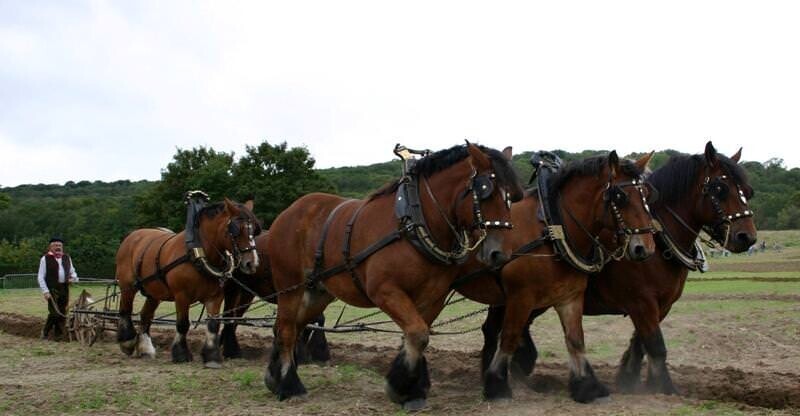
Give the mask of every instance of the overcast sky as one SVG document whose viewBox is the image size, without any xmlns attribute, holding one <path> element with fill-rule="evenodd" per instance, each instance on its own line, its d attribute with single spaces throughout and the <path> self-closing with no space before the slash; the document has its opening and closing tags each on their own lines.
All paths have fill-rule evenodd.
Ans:
<svg viewBox="0 0 800 416">
<path fill-rule="evenodd" d="M 800 165 L 800 1 L 694 1 L 482 2 L 323 2 L 38 1 L 0 0 L 0 186 L 85 180 L 157 179 L 177 148 L 204 146 L 242 154 L 245 145 L 267 141 L 307 147 L 321 168 L 389 161 L 394 143 L 437 150 L 469 139 L 498 149 L 512 144 L 516 151 L 559 148 L 572 151 L 603 148 L 627 152 L 669 148 L 698 154 L 709 136 L 726 155 L 744 145 L 743 159 L 762 161 L 779 156 L 792 168 Z"/>
</svg>

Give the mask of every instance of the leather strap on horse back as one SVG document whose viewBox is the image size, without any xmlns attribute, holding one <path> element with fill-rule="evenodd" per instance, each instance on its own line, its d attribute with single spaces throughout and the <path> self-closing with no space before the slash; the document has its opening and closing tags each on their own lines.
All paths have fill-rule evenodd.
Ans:
<svg viewBox="0 0 800 416">
<path fill-rule="evenodd" d="M 652 222 L 658 237 L 657 241 L 662 249 L 662 256 L 668 260 L 672 259 L 676 260 L 691 271 L 705 271 L 705 259 L 701 256 L 702 251 L 696 243 L 694 246 L 694 253 L 687 252 L 677 245 L 671 238 L 661 222 L 657 219 L 653 217 Z"/>
<path fill-rule="evenodd" d="M 345 229 L 343 252 L 344 262 L 328 269 L 324 269 L 324 248 L 330 226 L 338 211 L 341 207 L 350 202 L 354 201 L 353 199 L 344 201 L 335 207 L 330 213 L 325 221 L 315 255 L 314 269 L 306 283 L 308 287 L 312 287 L 328 278 L 346 271 L 349 271 L 357 288 L 366 296 L 363 285 L 355 272 L 356 267 L 374 253 L 400 239 L 402 235 L 399 231 L 395 231 L 384 237 L 380 240 L 361 251 L 354 256 L 350 258 L 350 244 L 352 236 L 352 230 L 358 215 L 366 203 L 359 207 L 350 219 Z"/>
<path fill-rule="evenodd" d="M 170 271 L 179 265 L 189 260 L 188 255 L 184 255 L 172 261 L 162 268 L 160 262 L 160 258 L 163 247 L 173 238 L 178 234 L 173 234 L 164 240 L 159 247 L 156 253 L 155 260 L 155 264 L 156 272 L 144 278 L 140 278 L 142 262 L 145 254 L 151 245 L 155 240 L 152 240 L 143 250 L 136 267 L 134 288 L 140 291 L 142 295 L 149 298 L 151 297 L 145 290 L 144 285 L 153 280 L 159 279 L 169 291 L 170 289 L 166 277 Z"/>
<path fill-rule="evenodd" d="M 419 193 L 419 180 L 417 176 L 410 177 L 406 176 L 396 192 L 395 213 L 400 223 L 403 234 L 422 255 L 432 262 L 448 265 L 457 264 L 463 264 L 467 259 L 469 252 L 465 247 L 460 247 L 456 250 L 447 252 L 439 248 L 431 235 L 423 214 Z"/>
<path fill-rule="evenodd" d="M 606 262 L 601 250 L 593 244 L 594 260 L 586 260 L 581 256 L 574 252 L 569 243 L 559 211 L 558 200 L 551 200 L 548 187 L 550 178 L 560 167 L 560 160 L 555 155 L 548 152 L 538 152 L 532 159 L 534 170 L 538 186 L 537 190 L 546 227 L 547 236 L 553 243 L 555 249 L 559 256 L 574 268 L 585 273 L 597 273 L 602 269 Z"/>
<path fill-rule="evenodd" d="M 350 256 L 352 233 L 355 222 L 361 211 L 366 205 L 366 203 L 362 203 L 355 211 L 346 225 L 345 230 L 342 253 L 343 255 L 343 261 L 345 266 L 350 273 L 354 284 L 363 295 L 368 298 L 364 287 L 355 270 L 359 263 L 354 263 L 352 258 Z"/>
</svg>

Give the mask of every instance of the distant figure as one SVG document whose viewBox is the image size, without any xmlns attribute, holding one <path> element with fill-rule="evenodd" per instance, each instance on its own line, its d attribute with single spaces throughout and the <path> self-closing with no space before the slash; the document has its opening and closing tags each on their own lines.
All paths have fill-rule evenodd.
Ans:
<svg viewBox="0 0 800 416">
<path fill-rule="evenodd" d="M 68 287 L 70 283 L 78 282 L 78 277 L 73 264 L 69 255 L 65 254 L 63 249 L 64 241 L 58 237 L 53 237 L 50 241 L 48 252 L 41 258 L 38 273 L 38 282 L 48 306 L 48 317 L 42 332 L 42 339 L 47 339 L 50 331 L 54 326 L 54 340 L 63 337 L 65 328 L 66 316 L 66 311 L 69 299 Z"/>
<path fill-rule="evenodd" d="M 760 250 L 763 254 L 766 250 L 767 245 L 766 240 L 762 240 L 760 244 Z"/>
</svg>

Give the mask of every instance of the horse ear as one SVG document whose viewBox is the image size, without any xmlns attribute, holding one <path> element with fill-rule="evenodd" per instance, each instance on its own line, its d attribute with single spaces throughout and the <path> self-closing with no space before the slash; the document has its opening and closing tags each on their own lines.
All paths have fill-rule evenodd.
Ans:
<svg viewBox="0 0 800 416">
<path fill-rule="evenodd" d="M 716 165 L 717 161 L 717 152 L 713 145 L 711 141 L 708 141 L 705 148 L 705 156 L 707 164 L 712 167 Z"/>
<path fill-rule="evenodd" d="M 618 170 L 619 172 L 619 158 L 617 154 L 616 150 L 612 151 L 611 151 L 608 157 L 608 164 L 612 177 L 616 177 Z"/>
<path fill-rule="evenodd" d="M 738 151 L 730 158 L 732 160 L 738 164 L 741 158 L 742 148 L 741 146 Z"/>
<path fill-rule="evenodd" d="M 468 142 L 467 147 L 471 160 L 471 164 L 475 169 L 480 171 L 487 170 L 491 168 L 491 163 L 489 159 L 485 153 L 476 146 Z"/>
<path fill-rule="evenodd" d="M 654 151 L 651 151 L 650 153 L 643 156 L 635 162 L 635 164 L 640 172 L 645 172 L 646 169 L 651 159 L 654 154 Z"/>
<path fill-rule="evenodd" d="M 231 217 L 235 216 L 239 214 L 239 210 L 233 202 L 231 201 L 226 197 L 225 199 L 224 197 L 225 210 L 227 214 Z"/>
<path fill-rule="evenodd" d="M 254 202 L 251 198 L 244 203 L 244 205 L 248 210 L 252 212 L 254 207 Z"/>
<path fill-rule="evenodd" d="M 512 159 L 512 147 L 510 146 L 505 147 L 502 152 L 505 157 L 508 161 L 511 161 Z"/>
</svg>

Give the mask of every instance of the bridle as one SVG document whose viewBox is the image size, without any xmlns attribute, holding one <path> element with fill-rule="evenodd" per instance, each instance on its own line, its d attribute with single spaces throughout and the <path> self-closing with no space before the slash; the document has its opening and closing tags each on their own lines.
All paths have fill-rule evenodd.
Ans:
<svg viewBox="0 0 800 416">
<path fill-rule="evenodd" d="M 454 202 L 452 211 L 457 213 L 461 203 L 472 193 L 472 203 L 473 223 L 465 229 L 458 230 L 450 220 L 448 215 L 443 211 L 426 178 L 423 178 L 428 195 L 432 200 L 440 215 L 445 221 L 458 242 L 464 254 L 474 251 L 487 237 L 489 229 L 512 229 L 513 225 L 510 221 L 492 220 L 485 219 L 481 206 L 482 202 L 489 199 L 497 186 L 496 174 L 490 171 L 479 175 L 474 168 L 465 188 Z M 511 204 L 510 193 L 501 188 L 506 207 L 510 211 Z M 470 243 L 468 232 L 478 230 L 480 235 L 474 243 Z"/>
<path fill-rule="evenodd" d="M 231 245 L 233 252 L 233 256 L 235 267 L 239 267 L 243 255 L 249 252 L 256 250 L 255 236 L 261 233 L 260 227 L 254 223 L 252 219 L 230 218 L 227 224 L 227 234 L 231 241 Z M 241 233 L 241 222 L 244 222 L 248 238 L 246 247 L 238 247 L 237 239 Z"/>
<path fill-rule="evenodd" d="M 721 206 L 721 201 L 726 200 L 730 192 L 730 188 L 725 181 L 729 179 L 728 175 L 721 175 L 711 178 L 706 167 L 706 176 L 701 187 L 703 195 L 709 197 L 712 206 L 717 217 L 716 221 L 710 226 L 704 225 L 702 229 L 724 247 L 726 246 L 729 240 L 732 222 L 744 218 L 752 217 L 754 213 L 749 207 L 746 197 L 739 184 L 734 182 L 738 195 L 738 197 L 744 208 L 743 210 L 728 214 Z M 724 232 L 721 231 L 724 226 Z"/>
<path fill-rule="evenodd" d="M 650 215 L 651 213 L 643 187 L 645 182 L 640 176 L 631 180 L 617 183 L 613 183 L 613 179 L 610 177 L 604 192 L 603 198 L 606 203 L 606 209 L 611 211 L 611 213 L 617 226 L 616 234 L 617 248 L 610 256 L 615 260 L 621 260 L 625 255 L 633 235 L 652 234 L 656 231 L 651 222 L 649 226 L 644 228 L 632 228 L 628 227 L 621 213 L 620 209 L 628 205 L 630 201 L 628 195 L 624 190 L 625 187 L 634 187 L 638 192 L 646 212 Z"/>
<path fill-rule="evenodd" d="M 579 227 L 594 243 L 599 249 L 599 253 L 603 258 L 603 263 L 607 262 L 606 258 L 619 261 L 623 259 L 626 255 L 632 236 L 639 234 L 652 234 L 656 229 L 651 225 L 644 228 L 632 228 L 628 227 L 621 213 L 621 209 L 625 208 L 630 202 L 628 195 L 624 190 L 625 187 L 634 187 L 638 192 L 646 212 L 650 215 L 650 209 L 643 188 L 644 180 L 640 177 L 627 181 L 615 183 L 611 173 L 603 191 L 603 199 L 605 203 L 605 212 L 610 212 L 616 225 L 615 236 L 617 247 L 613 250 L 609 249 L 580 222 L 566 205 L 559 203 L 571 218 Z"/>
</svg>

